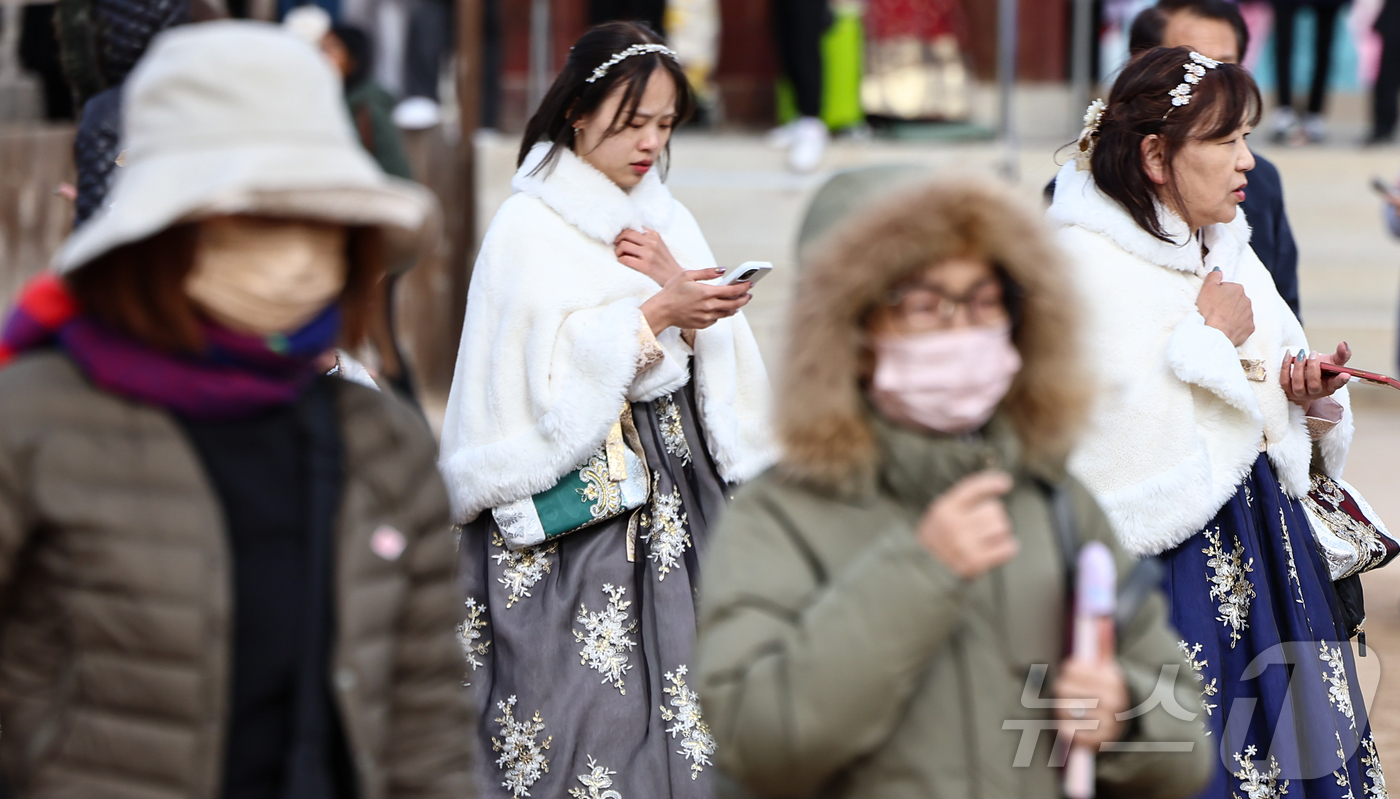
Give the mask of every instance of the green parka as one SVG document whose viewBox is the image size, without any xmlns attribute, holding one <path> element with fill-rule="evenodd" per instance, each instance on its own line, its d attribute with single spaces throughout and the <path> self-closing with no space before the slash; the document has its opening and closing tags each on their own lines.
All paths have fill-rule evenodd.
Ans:
<svg viewBox="0 0 1400 799">
<path fill-rule="evenodd" d="M 1066 579 L 1046 486 L 1060 486 L 1072 499 L 1078 539 L 1103 541 L 1114 552 L 1121 580 L 1133 569 L 1092 497 L 1062 472 L 1064 434 L 1083 398 L 1062 388 L 1077 375 L 1072 357 L 1072 306 L 1056 279 L 1058 263 L 1037 222 L 991 188 L 944 183 L 886 206 L 826 243 L 800 288 L 779 402 L 783 463 L 741 491 L 723 519 L 706 565 L 698 655 L 699 689 L 721 769 L 755 797 L 1053 799 L 1063 772 L 1048 765 L 1055 738 L 1048 698 L 1066 648 Z M 861 396 L 860 319 L 902 275 L 955 254 L 977 254 L 1000 266 L 1023 290 L 1016 340 L 1026 364 L 993 423 L 978 434 L 956 438 L 901 429 L 878 419 Z M 1154 588 L 1119 632 L 1118 655 L 1133 705 L 1152 707 L 1127 723 L 1124 749 L 1165 748 L 1191 751 L 1104 751 L 1098 757 L 1099 796 L 1186 797 L 1205 787 L 1216 761 L 1198 720 L 1200 695 L 1166 620 L 1164 599 Z M 915 526 L 930 503 L 958 480 L 989 467 L 1005 469 L 1015 481 L 1004 501 L 1021 547 L 1017 557 L 977 579 L 963 581 L 918 543 Z"/>
</svg>

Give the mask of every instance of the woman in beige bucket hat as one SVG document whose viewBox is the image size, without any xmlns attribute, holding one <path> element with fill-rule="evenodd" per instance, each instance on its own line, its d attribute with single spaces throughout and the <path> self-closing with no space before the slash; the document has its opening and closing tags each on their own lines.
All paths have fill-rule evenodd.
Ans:
<svg viewBox="0 0 1400 799">
<path fill-rule="evenodd" d="M 391 248 L 413 247 L 437 211 L 425 190 L 385 176 L 357 143 L 332 70 L 313 50 L 271 25 L 217 21 L 158 36 L 126 86 L 124 115 L 126 152 L 107 204 L 64 245 L 51 272 L 28 285 L 0 337 L 0 592 L 11 600 L 0 604 L 0 762 L 11 795 L 167 797 L 470 797 L 470 714 L 461 687 L 464 662 L 455 631 L 463 608 L 452 584 L 453 542 L 432 436 L 418 415 L 388 395 L 321 375 L 316 362 L 335 344 L 360 340 Z"/>
</svg>

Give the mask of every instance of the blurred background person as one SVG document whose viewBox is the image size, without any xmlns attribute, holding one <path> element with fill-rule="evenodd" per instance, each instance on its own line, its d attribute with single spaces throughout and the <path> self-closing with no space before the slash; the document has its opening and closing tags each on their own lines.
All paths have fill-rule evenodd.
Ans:
<svg viewBox="0 0 1400 799">
<path fill-rule="evenodd" d="M 1372 96 L 1372 127 L 1366 143 L 1372 145 L 1394 142 L 1397 122 L 1400 117 L 1400 0 L 1385 0 L 1372 28 L 1379 35 L 1382 44 L 1378 70 Z"/>
<path fill-rule="evenodd" d="M 455 18 L 455 4 L 450 0 L 421 0 L 409 16 L 407 35 L 404 42 L 403 93 L 405 99 L 397 106 L 394 119 L 399 126 L 409 130 L 423 130 L 442 123 L 442 117 L 439 84 L 444 61 L 452 56 L 456 39 Z"/>
<path fill-rule="evenodd" d="M 663 184 L 671 134 L 693 111 L 694 99 L 675 55 L 641 23 L 615 22 L 595 27 L 579 39 L 523 136 L 511 195 L 493 218 L 474 267 L 459 355 L 443 428 L 441 462 L 461 532 L 461 579 L 476 618 L 471 661 L 472 696 L 481 713 L 479 741 L 498 755 L 483 772 L 483 795 L 561 797 L 569 791 L 641 797 L 709 798 L 714 743 L 689 680 L 700 562 L 731 487 L 752 478 L 770 463 L 768 381 L 754 336 L 740 310 L 750 301 L 749 283 L 707 284 L 722 274 L 695 220 Z"/>
<path fill-rule="evenodd" d="M 790 169 L 800 173 L 811 172 L 819 166 L 831 134 L 822 120 L 823 72 L 822 37 L 833 21 L 829 0 L 771 0 L 773 31 L 781 73 L 791 82 L 798 118 L 768 133 L 770 144 L 787 150 L 787 162 Z"/>
<path fill-rule="evenodd" d="M 1135 56 L 1155 47 L 1186 47 L 1218 61 L 1234 64 L 1242 64 L 1250 45 L 1249 30 L 1236 4 L 1227 0 L 1163 0 L 1142 11 L 1132 24 L 1130 35 L 1130 53 Z M 1252 150 L 1255 165 L 1249 174 L 1249 184 L 1245 199 L 1239 207 L 1244 211 L 1251 229 L 1250 245 L 1273 278 L 1275 286 L 1292 312 L 1301 320 L 1298 280 L 1298 251 L 1286 213 L 1280 174 L 1271 161 Z"/>
<path fill-rule="evenodd" d="M 455 629 L 463 606 L 452 582 L 454 541 L 431 433 L 418 415 L 390 396 L 322 375 L 321 359 L 334 345 L 362 339 L 390 252 L 414 245 L 435 205 L 423 189 L 386 177 L 356 143 L 336 77 L 322 58 L 271 24 L 227 21 L 176 29 L 156 38 L 123 91 L 127 156 L 105 207 L 72 235 L 56 258 L 56 271 L 31 283 L 0 337 L 0 575 L 12 600 L 0 612 L 0 750 L 10 794 L 30 797 L 162 794 L 233 799 L 472 796 L 470 714 L 460 683 L 465 665 Z"/>
<path fill-rule="evenodd" d="M 371 39 L 354 25 L 332 25 L 328 12 L 318 6 L 305 5 L 292 9 L 282 24 L 297 37 L 320 49 L 343 79 L 345 100 L 361 144 L 373 157 L 386 174 L 405 179 L 413 178 L 402 133 L 392 121 L 394 99 L 373 79 L 373 53 Z M 411 402 L 417 402 L 412 376 L 395 334 L 394 287 L 402 270 L 396 267 L 377 288 L 384 296 L 376 306 L 380 312 L 371 325 L 368 338 L 373 351 L 373 375 L 383 380 Z"/>
<path fill-rule="evenodd" d="M 808 256 L 789 327 L 789 351 L 776 403 L 783 454 L 777 467 L 741 490 L 725 516 L 705 568 L 698 681 L 722 770 L 755 796 L 1048 798 L 1060 796 L 1062 769 L 1049 767 L 1049 734 L 1023 762 L 1011 721 L 1050 731 L 1056 712 L 1097 726 L 1075 733 L 1076 744 L 1129 741 L 1141 751 L 1099 755 L 1098 796 L 1184 798 L 1207 784 L 1215 757 L 1196 721 L 1178 719 L 1160 705 L 1126 724 L 1117 718 L 1163 687 L 1181 707 L 1199 708 L 1193 677 L 1184 668 L 1152 575 L 1126 606 L 1116 632 L 1109 621 L 1098 629 L 1106 656 L 1094 662 L 1066 659 L 1067 596 L 1074 591 L 1068 567 L 1082 542 L 1101 541 L 1114 552 L 1123 585 L 1140 580 L 1089 492 L 1065 474 L 1064 459 L 1090 399 L 1076 347 L 1076 302 L 1048 231 L 1033 213 L 987 182 L 939 182 L 891 195 L 804 248 Z M 1042 695 L 1089 700 L 1077 713 L 1023 704 L 1036 664 L 1053 664 Z M 1153 741 L 1194 743 L 1189 752 L 1151 752 Z M 1057 530 L 1051 521 L 1063 507 L 1070 522 Z M 1176 680 L 1158 684 L 1167 666 Z"/>
<path fill-rule="evenodd" d="M 1347 0 L 1271 0 L 1274 12 L 1274 60 L 1277 100 L 1277 108 L 1274 113 L 1271 136 L 1277 142 L 1318 144 L 1326 140 L 1327 130 L 1324 115 L 1331 71 L 1332 49 L 1337 18 Z M 1314 29 L 1311 82 L 1305 111 L 1294 107 L 1293 86 L 1293 60 L 1295 56 L 1295 23 L 1299 7 L 1307 5 L 1314 14 Z"/>
<path fill-rule="evenodd" d="M 73 150 L 77 176 L 74 224 L 80 226 L 103 206 L 122 150 L 121 135 L 122 85 L 155 36 L 163 30 L 191 21 L 192 8 L 191 0 L 66 0 L 58 6 L 54 21 L 64 73 L 71 89 L 74 107 L 80 110 Z"/>
<path fill-rule="evenodd" d="M 1312 353 L 1302 328 L 1249 246 L 1249 228 L 1238 211 L 1254 161 L 1244 138 L 1261 116 L 1262 99 L 1247 70 L 1180 48 L 1150 50 L 1124 67 L 1105 105 L 1082 133 L 1077 156 L 1060 169 L 1051 216 L 1073 268 L 1100 393 L 1090 415 L 1091 425 L 1069 463 L 1104 507 L 1124 548 L 1137 557 L 1161 557 L 1171 618 L 1200 681 L 1202 707 L 1218 708 L 1203 719 L 1226 764 L 1204 796 L 1230 797 L 1232 778 L 1277 790 L 1285 780 L 1308 797 L 1341 797 L 1377 790 L 1383 781 L 1333 583 L 1300 498 L 1309 494 L 1312 470 L 1340 478 L 1354 431 L 1344 377 L 1323 378 L 1320 362 L 1345 363 L 1351 352 L 1344 342 L 1331 354 Z M 1272 651 L 1288 656 L 1295 679 L 1280 669 L 1259 671 L 1258 655 Z M 1237 698 L 1250 701 L 1249 712 L 1235 708 Z"/>
<path fill-rule="evenodd" d="M 668 32 L 665 26 L 668 1 L 664 0 L 587 0 L 589 24 L 596 25 L 611 21 L 635 21 L 643 23 L 659 35 L 665 37 Z"/>
</svg>

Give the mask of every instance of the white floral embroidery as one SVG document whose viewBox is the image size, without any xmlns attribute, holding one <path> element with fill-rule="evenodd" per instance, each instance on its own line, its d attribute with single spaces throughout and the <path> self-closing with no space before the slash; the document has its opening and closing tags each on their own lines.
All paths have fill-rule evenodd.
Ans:
<svg viewBox="0 0 1400 799">
<path fill-rule="evenodd" d="M 1257 751 L 1256 746 L 1250 745 L 1244 751 L 1243 756 L 1237 753 L 1232 756 L 1240 766 L 1240 770 L 1231 773 L 1239 782 L 1245 796 L 1237 799 L 1275 799 L 1288 793 L 1289 780 L 1279 781 L 1281 770 L 1276 758 L 1270 755 L 1268 772 L 1261 772 L 1252 761 Z"/>
<path fill-rule="evenodd" d="M 457 629 L 457 636 L 467 662 L 472 672 L 485 665 L 478 657 L 487 655 L 491 644 L 489 639 L 479 643 L 482 638 L 482 630 L 488 625 L 485 617 L 486 605 L 470 597 L 465 602 L 467 615 Z"/>
<path fill-rule="evenodd" d="M 1355 729 L 1354 711 L 1345 670 L 1341 647 L 1329 648 L 1325 640 L 1320 643 L 1319 657 L 1325 667 L 1330 668 L 1330 674 L 1325 668 L 1322 675 L 1323 681 L 1328 684 L 1328 698 L 1333 707 L 1350 721 L 1351 729 Z"/>
<path fill-rule="evenodd" d="M 501 725 L 503 740 L 491 737 L 493 751 L 501 753 L 495 764 L 506 771 L 502 785 L 516 799 L 530 796 L 529 789 L 550 769 L 542 750 L 548 750 L 552 741 L 551 735 L 541 743 L 535 739 L 545 729 L 538 710 L 529 721 L 516 721 L 513 712 L 518 698 L 513 695 L 497 703 L 502 715 L 494 720 Z"/>
<path fill-rule="evenodd" d="M 1344 747 L 1340 738 L 1340 734 L 1334 730 L 1334 734 L 1338 744 L 1336 755 L 1341 762 L 1341 768 L 1333 772 L 1334 779 L 1339 787 L 1346 789 L 1346 792 L 1338 799 L 1356 799 L 1351 789 L 1347 763 L 1347 756 Z"/>
<path fill-rule="evenodd" d="M 671 570 L 679 566 L 686 547 L 692 543 L 686 528 L 688 518 L 682 507 L 681 498 L 678 490 L 674 485 L 670 494 L 663 494 L 660 490 L 660 474 L 655 474 L 653 481 L 653 503 L 650 517 L 644 514 L 640 517 L 640 524 L 652 531 L 640 537 L 649 544 L 648 558 L 658 566 L 658 580 L 664 580 Z"/>
<path fill-rule="evenodd" d="M 692 780 L 696 779 L 705 766 L 713 765 L 709 758 L 715 752 L 715 742 L 706 722 L 702 719 L 698 695 L 687 687 L 684 677 L 687 673 L 687 666 L 681 665 L 673 672 L 666 673 L 664 678 L 672 684 L 664 689 L 664 693 L 670 696 L 669 704 L 673 710 L 663 705 L 661 711 L 663 720 L 676 722 L 665 730 L 672 737 L 681 736 L 680 749 L 676 752 L 691 762 Z"/>
<path fill-rule="evenodd" d="M 655 406 L 663 442 L 667 452 L 681 460 L 684 465 L 689 465 L 692 460 L 692 454 L 686 438 L 679 409 L 672 396 L 668 395 L 656 400 Z"/>
<path fill-rule="evenodd" d="M 1368 799 L 1388 799 L 1388 793 L 1380 761 L 1373 737 L 1368 733 L 1361 743 L 1367 753 L 1360 758 L 1360 763 L 1366 768 L 1365 775 L 1371 781 L 1364 791 Z"/>
<path fill-rule="evenodd" d="M 1297 592 L 1296 603 L 1305 604 L 1300 580 L 1295 560 L 1291 539 L 1285 517 L 1282 509 L 1279 510 L 1282 538 L 1288 562 L 1288 573 L 1290 581 L 1295 587 Z"/>
<path fill-rule="evenodd" d="M 1199 660 L 1195 659 L 1202 649 L 1202 644 L 1197 643 L 1189 647 L 1186 641 L 1178 640 L 1178 646 L 1189 665 L 1195 674 L 1196 679 L 1201 688 L 1201 705 L 1207 716 L 1213 715 L 1213 709 L 1217 708 L 1218 704 L 1212 704 L 1208 700 L 1218 694 L 1218 678 L 1212 678 L 1207 684 L 1203 670 L 1209 665 L 1207 660 L 1203 659 Z M 1202 719 L 1202 725 L 1207 736 L 1211 734 L 1210 727 Z"/>
<path fill-rule="evenodd" d="M 498 582 L 506 588 L 509 593 L 506 606 L 508 610 L 522 597 L 530 597 L 530 589 L 553 568 L 548 556 L 557 551 L 557 542 L 513 551 L 506 549 L 504 540 L 498 532 L 493 532 L 492 544 L 503 551 L 491 556 L 497 564 L 506 566 Z"/>
<path fill-rule="evenodd" d="M 621 600 L 627 589 L 604 584 L 602 590 L 610 599 L 602 611 L 590 614 L 581 602 L 575 622 L 584 626 L 585 631 L 573 630 L 576 640 L 584 644 L 580 652 L 580 663 L 601 673 L 605 684 L 610 682 L 625 696 L 624 674 L 632 668 L 628 654 L 638 643 L 627 634 L 637 632 L 638 620 L 628 621 L 627 610 L 633 602 Z"/>
<path fill-rule="evenodd" d="M 1207 564 L 1215 573 L 1209 578 L 1212 585 L 1209 592 L 1211 600 L 1219 600 L 1217 620 L 1230 630 L 1232 650 L 1241 637 L 1240 631 L 1247 628 L 1250 602 L 1256 596 L 1255 591 L 1247 576 L 1252 570 L 1253 558 L 1245 562 L 1242 558 L 1242 546 L 1236 536 L 1234 551 L 1226 555 L 1222 546 L 1220 528 L 1206 528 L 1203 532 L 1210 545 L 1201 551 L 1208 556 Z"/>
<path fill-rule="evenodd" d="M 597 763 L 592 756 L 588 756 L 588 763 L 589 773 L 577 777 L 583 788 L 576 787 L 570 789 L 569 796 L 575 799 L 622 799 L 621 793 L 611 789 L 613 783 L 611 777 L 617 773 Z"/>
</svg>

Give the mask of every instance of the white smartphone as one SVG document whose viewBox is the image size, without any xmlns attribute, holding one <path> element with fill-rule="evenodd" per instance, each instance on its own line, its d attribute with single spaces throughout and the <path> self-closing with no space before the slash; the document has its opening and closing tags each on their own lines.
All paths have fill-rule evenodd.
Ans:
<svg viewBox="0 0 1400 799">
<path fill-rule="evenodd" d="M 738 267 L 729 270 L 715 282 L 715 285 L 731 285 L 736 283 L 745 282 L 756 284 L 774 269 L 770 262 L 750 261 L 742 264 Z"/>
</svg>

